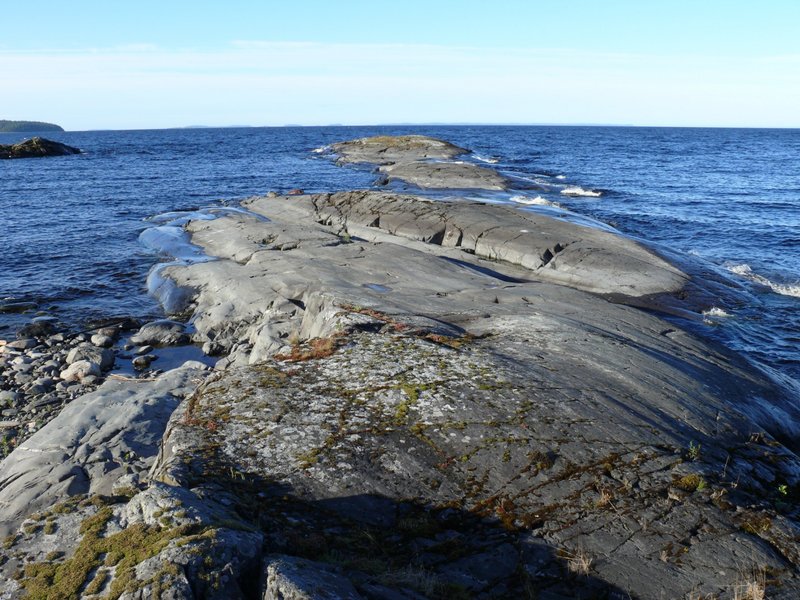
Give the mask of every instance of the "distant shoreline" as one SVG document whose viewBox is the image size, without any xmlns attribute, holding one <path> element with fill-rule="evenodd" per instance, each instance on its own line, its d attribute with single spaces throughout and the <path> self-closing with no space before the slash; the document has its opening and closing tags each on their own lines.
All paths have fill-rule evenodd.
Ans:
<svg viewBox="0 0 800 600">
<path fill-rule="evenodd" d="M 61 126 L 51 123 L 35 121 L 24 121 L 0 120 L 0 132 L 5 133 L 22 133 L 45 132 L 62 132 L 66 131 Z"/>
</svg>

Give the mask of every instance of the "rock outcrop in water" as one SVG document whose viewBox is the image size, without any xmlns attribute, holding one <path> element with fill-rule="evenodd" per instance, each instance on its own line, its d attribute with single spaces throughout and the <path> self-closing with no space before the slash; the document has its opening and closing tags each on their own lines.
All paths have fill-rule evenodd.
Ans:
<svg viewBox="0 0 800 600">
<path fill-rule="evenodd" d="M 30 158 L 41 157 L 62 156 L 82 153 L 80 149 L 57 142 L 38 137 L 34 137 L 30 139 L 13 145 L 0 145 L 0 159 Z"/>
<path fill-rule="evenodd" d="M 406 136 L 379 136 L 332 144 L 330 150 L 337 155 L 339 164 L 364 163 L 378 165 L 378 172 L 382 174 L 379 183 L 384 184 L 397 180 L 425 189 L 465 189 L 504 190 L 511 186 L 511 181 L 496 171 L 471 163 L 451 160 L 470 151 L 444 141 L 425 136 L 410 135 Z"/>
<path fill-rule="evenodd" d="M 106 595 L 115 598 L 447 598 L 606 597 L 613 598 L 746 597 L 795 598 L 799 590 L 798 509 L 797 406 L 738 357 L 635 307 L 680 303 L 688 309 L 698 282 L 645 247 L 621 236 L 498 206 L 375 192 L 257 197 L 243 204 L 251 211 L 188 224 L 192 241 L 218 260 L 166 268 L 164 274 L 190 292 L 196 340 L 227 354 L 213 374 L 195 363 L 147 380 L 106 382 L 97 391 L 77 399 L 0 464 L 0 514 L 8 532 L 0 572 L 6 583 L 0 598 Z"/>
</svg>

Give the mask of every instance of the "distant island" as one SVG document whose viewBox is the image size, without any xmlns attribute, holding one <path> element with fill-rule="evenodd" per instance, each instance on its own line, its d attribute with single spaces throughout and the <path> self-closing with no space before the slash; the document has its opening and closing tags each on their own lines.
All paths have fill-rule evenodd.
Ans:
<svg viewBox="0 0 800 600">
<path fill-rule="evenodd" d="M 59 132 L 63 132 L 64 130 L 61 126 L 54 124 L 44 122 L 32 121 L 22 121 L 0 120 L 0 132 L 51 132 L 55 131 Z"/>
</svg>

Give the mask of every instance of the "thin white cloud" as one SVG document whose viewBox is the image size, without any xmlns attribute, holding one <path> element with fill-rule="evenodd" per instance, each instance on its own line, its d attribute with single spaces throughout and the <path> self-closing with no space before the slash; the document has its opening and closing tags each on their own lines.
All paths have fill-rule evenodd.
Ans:
<svg viewBox="0 0 800 600">
<path fill-rule="evenodd" d="M 390 44 L 330 44 L 310 42 L 275 42 L 239 40 L 219 51 L 165 50 L 145 43 L 85 51 L 0 52 L 0 85 L 4 91 L 4 112 L 15 117 L 59 121 L 68 128 L 145 127 L 238 123 L 264 124 L 341 122 L 348 123 L 458 121 L 501 122 L 592 122 L 693 125 L 798 125 L 795 106 L 800 102 L 800 73 L 793 57 L 766 57 L 743 60 L 725 57 L 637 55 L 577 52 L 569 49 L 485 48 Z"/>
</svg>

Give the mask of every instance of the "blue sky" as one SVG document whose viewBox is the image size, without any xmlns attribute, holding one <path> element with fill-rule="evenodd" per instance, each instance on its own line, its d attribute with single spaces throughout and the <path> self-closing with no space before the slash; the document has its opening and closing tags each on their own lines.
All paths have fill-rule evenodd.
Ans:
<svg viewBox="0 0 800 600">
<path fill-rule="evenodd" d="M 800 127 L 800 3 L 794 0 L 730 1 L 517 0 L 405 1 L 199 2 L 140 0 L 134 3 L 42 1 L 4 5 L 0 55 L 0 118 L 48 120 L 72 129 L 172 127 L 191 125 L 367 124 L 395 122 L 598 123 L 646 125 Z"/>
</svg>

